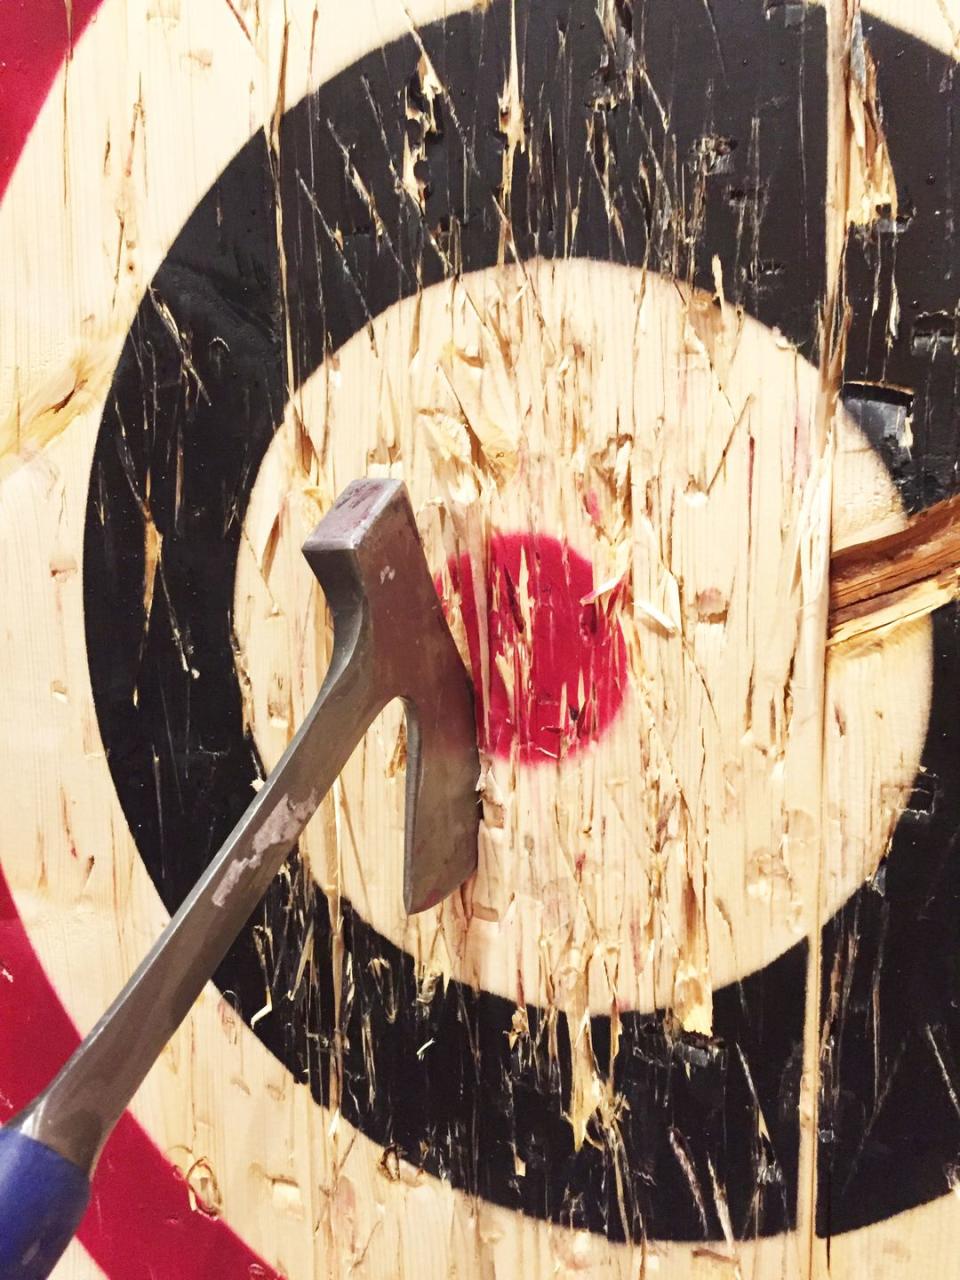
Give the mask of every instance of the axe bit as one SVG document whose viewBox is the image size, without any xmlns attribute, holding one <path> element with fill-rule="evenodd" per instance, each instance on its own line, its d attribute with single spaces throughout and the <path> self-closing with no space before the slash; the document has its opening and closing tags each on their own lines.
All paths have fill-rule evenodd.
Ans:
<svg viewBox="0 0 960 1280">
<path fill-rule="evenodd" d="M 349 485 L 303 546 L 304 555 L 321 584 L 334 619 L 334 648 L 328 672 L 312 709 L 274 770 L 133 976 L 45 1091 L 0 1130 L 0 1280 L 44 1280 L 80 1223 L 89 1198 L 90 1179 L 108 1136 L 166 1043 L 189 1011 L 371 723 L 388 702 L 399 697 L 405 703 L 407 730 L 404 897 L 407 912 L 423 911 L 456 889 L 474 870 L 477 858 L 479 765 L 471 683 L 445 621 L 423 552 L 406 490 L 398 480 L 361 479 Z"/>
</svg>

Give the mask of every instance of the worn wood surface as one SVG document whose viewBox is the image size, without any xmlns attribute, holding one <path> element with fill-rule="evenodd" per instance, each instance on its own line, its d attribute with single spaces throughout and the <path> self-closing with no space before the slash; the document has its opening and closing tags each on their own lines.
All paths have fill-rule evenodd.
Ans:
<svg viewBox="0 0 960 1280">
<path fill-rule="evenodd" d="M 298 546 L 339 489 L 359 473 L 405 478 L 453 629 L 478 684 L 484 814 L 478 875 L 460 894 L 416 919 L 401 910 L 403 731 L 392 707 L 371 730 L 262 908 L 145 1084 L 104 1159 L 85 1229 L 56 1272 L 64 1280 L 239 1276 L 639 1276 L 773 1278 L 959 1275 L 958 954 L 957 501 L 954 67 L 960 12 L 953 0 L 820 5 L 752 0 L 359 1 L 351 6 L 290 0 L 41 0 L 0 16 L 0 561 L 0 754 L 0 1119 L 37 1090 L 135 965 L 288 741 L 322 679 L 331 632 Z"/>
</svg>

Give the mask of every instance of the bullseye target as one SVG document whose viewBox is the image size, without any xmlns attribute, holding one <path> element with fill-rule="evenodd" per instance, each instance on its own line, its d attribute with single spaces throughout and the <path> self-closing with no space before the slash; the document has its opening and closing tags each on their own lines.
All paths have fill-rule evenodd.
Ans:
<svg viewBox="0 0 960 1280">
<path fill-rule="evenodd" d="M 378 720 L 139 1098 L 105 1161 L 93 1217 L 64 1275 L 397 1273 L 536 1274 L 725 1268 L 770 1277 L 877 1264 L 905 1223 L 919 1223 L 907 1264 L 931 1266 L 950 1223 L 960 1136 L 954 1073 L 954 605 L 847 634 L 827 617 L 830 552 L 904 527 L 909 514 L 954 491 L 949 115 L 953 60 L 892 24 L 864 17 L 896 196 L 850 230 L 845 260 L 850 315 L 839 405 L 825 409 L 822 340 L 828 164 L 826 16 L 815 8 L 495 3 L 437 14 L 371 4 L 352 17 L 293 6 L 285 24 L 233 3 L 217 16 L 172 2 L 146 6 L 127 34 L 146 73 L 69 141 L 65 243 L 48 266 L 32 239 L 1 307 L 18 320 L 87 244 L 97 247 L 62 338 L 42 344 L 23 320 L 5 379 L 21 420 L 6 462 L 7 593 L 42 635 L 6 628 L 5 669 L 18 672 L 9 740 L 33 754 L 33 775 L 11 787 L 4 838 L 6 998 L 27 990 L 39 1013 L 11 1020 L 23 1042 L 66 1053 L 179 904 L 290 739 L 323 678 L 332 636 L 299 545 L 338 491 L 359 473 L 404 478 L 450 624 L 477 686 L 484 814 L 478 873 L 462 894 L 413 919 L 401 909 L 404 736 L 395 707 Z M 0 212 L 3 236 L 18 230 L 65 117 L 45 106 Z M 69 94 L 102 66 L 125 21 L 107 0 L 62 73 Z M 2 1051 L 0 1088 L 11 1109 L 42 1083 Z M 78 173 L 97 154 L 111 196 L 79 196 Z M 161 1215 L 129 1191 L 148 1172 Z"/>
</svg>

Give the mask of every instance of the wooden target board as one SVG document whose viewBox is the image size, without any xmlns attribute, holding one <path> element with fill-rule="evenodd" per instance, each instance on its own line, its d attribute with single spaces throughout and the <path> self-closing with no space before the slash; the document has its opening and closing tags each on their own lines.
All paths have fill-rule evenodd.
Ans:
<svg viewBox="0 0 960 1280">
<path fill-rule="evenodd" d="M 134 968 L 288 743 L 324 676 L 332 632 L 299 546 L 340 489 L 359 474 L 403 477 L 450 622 L 477 685 L 483 810 L 478 873 L 461 893 L 413 919 L 401 907 L 404 734 L 396 707 L 376 723 L 106 1148 L 83 1227 L 55 1274 L 120 1280 L 332 1276 L 773 1278 L 960 1275 L 960 988 L 956 564 L 929 553 L 924 532 L 958 490 L 955 62 L 960 10 L 952 1 L 805 4 L 772 0 L 356 0 L 40 0 L 0 7 L 0 683 L 0 1119 L 44 1085 Z M 897 547 L 922 571 L 884 579 Z"/>
</svg>

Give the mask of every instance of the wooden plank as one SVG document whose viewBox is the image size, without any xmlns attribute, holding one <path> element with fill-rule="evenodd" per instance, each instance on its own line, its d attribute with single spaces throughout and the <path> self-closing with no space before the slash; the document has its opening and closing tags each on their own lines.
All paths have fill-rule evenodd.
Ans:
<svg viewBox="0 0 960 1280">
<path fill-rule="evenodd" d="M 25 100 L 0 156 L 24 149 L 0 203 L 0 572 L 2 576 L 0 868 L 0 1116 L 21 1105 L 134 966 L 296 728 L 324 674 L 331 632 L 298 546 L 339 489 L 359 473 L 402 475 L 481 706 L 484 820 L 477 878 L 433 912 L 407 919 L 399 891 L 405 737 L 397 707 L 372 728 L 266 902 L 141 1091 L 100 1173 L 94 1210 L 57 1276 L 361 1275 L 774 1277 L 953 1275 L 960 1029 L 953 1006 L 957 734 L 949 697 L 957 651 L 953 69 L 960 15 L 954 2 L 794 4 L 369 0 L 353 5 L 181 0 L 76 5 L 44 16 L 44 47 L 71 46 L 30 129 Z"/>
</svg>

